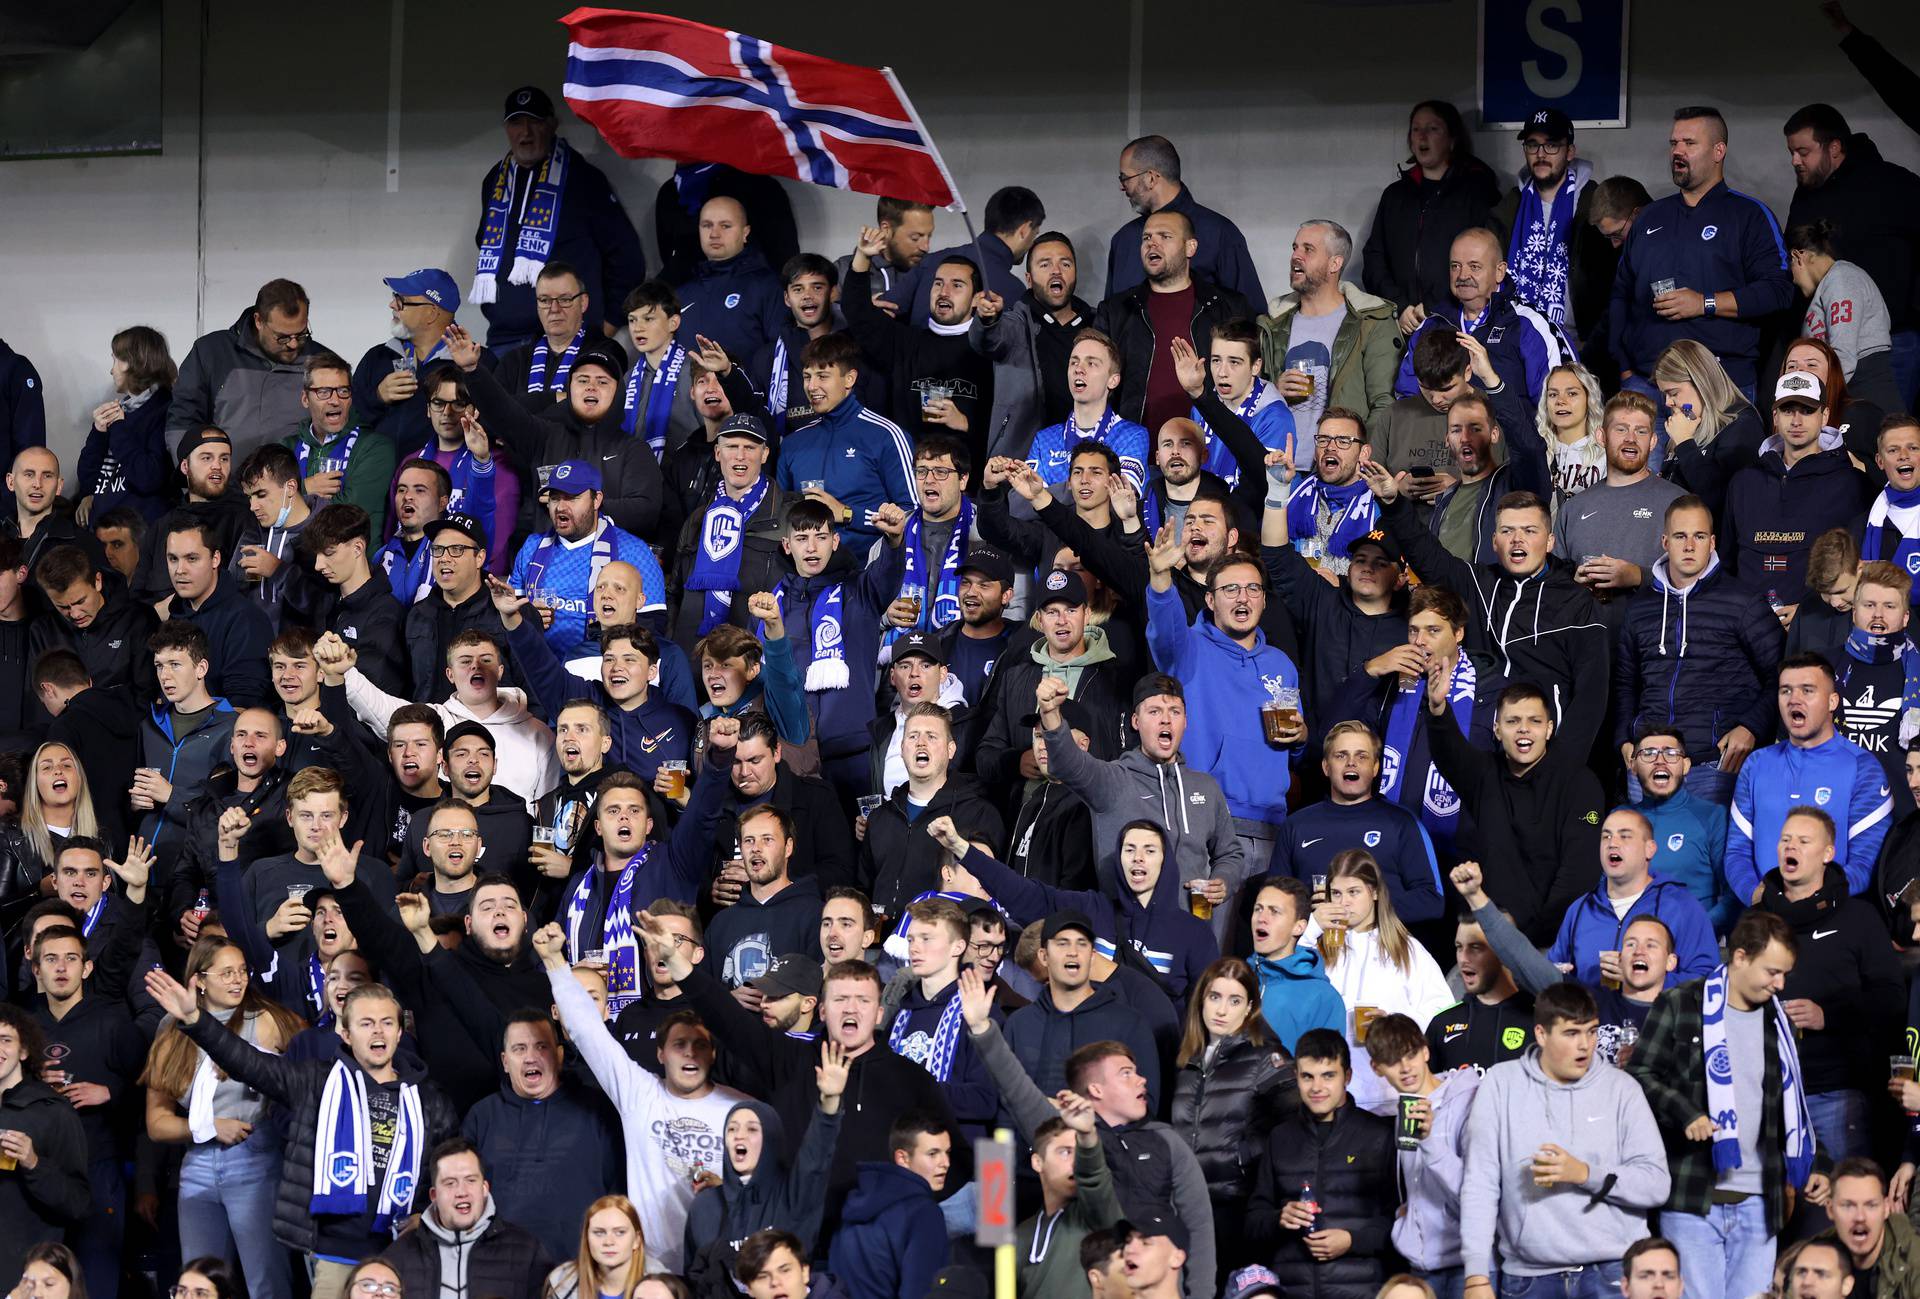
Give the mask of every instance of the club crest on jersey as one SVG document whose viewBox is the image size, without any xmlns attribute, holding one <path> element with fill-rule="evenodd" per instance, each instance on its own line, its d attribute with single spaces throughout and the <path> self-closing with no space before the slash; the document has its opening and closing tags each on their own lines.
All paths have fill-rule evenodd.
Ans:
<svg viewBox="0 0 1920 1299">
<path fill-rule="evenodd" d="M 1676 832 L 1670 835 L 1667 840 L 1667 849 L 1672 852 L 1678 852 L 1683 848 L 1685 841 L 1685 834 Z"/>
<path fill-rule="evenodd" d="M 1710 241 L 1717 235 L 1718 230 L 1716 225 L 1710 224 L 1702 228 L 1701 237 L 1703 241 Z"/>
<path fill-rule="evenodd" d="M 739 305 L 742 295 L 736 292 L 728 294 L 724 301 L 725 307 L 730 310 L 735 308 Z"/>
<path fill-rule="evenodd" d="M 1381 840 L 1382 836 L 1381 832 L 1377 830 L 1371 830 L 1366 832 L 1363 837 L 1365 845 L 1369 848 L 1373 848 L 1378 846 Z"/>
<path fill-rule="evenodd" d="M 1831 787 L 1825 786 L 1816 787 L 1814 798 L 1816 805 L 1825 807 L 1830 801 L 1832 796 Z"/>
</svg>

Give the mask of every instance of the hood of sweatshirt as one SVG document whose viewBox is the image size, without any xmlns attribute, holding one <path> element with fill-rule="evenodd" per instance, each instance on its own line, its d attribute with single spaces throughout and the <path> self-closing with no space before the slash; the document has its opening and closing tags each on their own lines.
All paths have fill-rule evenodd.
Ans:
<svg viewBox="0 0 1920 1299">
<path fill-rule="evenodd" d="M 1249 964 L 1264 984 L 1268 979 L 1290 981 L 1325 980 L 1324 963 L 1317 949 L 1307 943 L 1299 943 L 1289 956 L 1277 960 L 1256 954 L 1248 958 Z"/>
<path fill-rule="evenodd" d="M 473 1244 L 487 1231 L 495 1216 L 495 1207 L 492 1197 L 488 1194 L 482 1214 L 472 1227 L 458 1232 L 442 1224 L 435 1213 L 430 1210 L 420 1215 L 421 1226 L 440 1241 L 443 1257 L 452 1250 L 463 1254 L 471 1250 Z M 464 1275 L 464 1269 L 457 1273 L 443 1267 L 442 1277 L 450 1282 Z"/>
<path fill-rule="evenodd" d="M 1110 646 L 1105 627 L 1088 625 L 1085 630 L 1085 644 L 1081 654 L 1063 662 L 1052 658 L 1048 651 L 1048 641 L 1044 636 L 1036 637 L 1029 646 L 1028 652 L 1031 660 L 1044 669 L 1061 670 L 1081 668 L 1102 662 L 1113 661 L 1117 657 Z"/>
<path fill-rule="evenodd" d="M 757 246 L 748 243 L 739 254 L 723 262 L 703 259 L 697 270 L 697 276 L 703 290 L 709 285 L 718 286 L 732 280 L 762 276 L 773 274 L 764 254 Z"/>
<path fill-rule="evenodd" d="M 783 1155 L 785 1139 L 784 1124 L 773 1106 L 758 1100 L 747 1100 L 737 1104 L 728 1112 L 727 1123 L 744 1111 L 758 1117 L 761 1129 L 761 1152 L 759 1160 L 749 1178 L 743 1178 L 735 1169 L 731 1150 L 723 1135 L 721 1193 L 730 1215 L 762 1201 L 784 1180 L 787 1171 Z"/>
<path fill-rule="evenodd" d="M 488 727 L 522 725 L 532 719 L 528 708 L 526 692 L 519 687 L 500 687 L 497 694 L 498 706 L 493 713 L 484 718 L 478 717 L 456 696 L 449 696 L 442 705 L 457 720 L 473 720 Z"/>
<path fill-rule="evenodd" d="M 1779 917 L 1796 931 L 1811 929 L 1826 915 L 1842 906 L 1850 896 L 1844 869 L 1836 864 L 1828 864 L 1822 884 L 1812 895 L 1797 901 L 1788 899 L 1784 880 L 1777 866 L 1763 876 L 1760 908 Z"/>
<path fill-rule="evenodd" d="M 898 1205 L 916 1198 L 932 1199 L 933 1191 L 923 1178 L 893 1163 L 862 1162 L 859 1167 L 857 1183 L 845 1202 L 842 1219 L 846 1223 L 872 1223 Z"/>
<path fill-rule="evenodd" d="M 1844 449 L 1843 435 L 1835 427 L 1822 428 L 1818 441 L 1818 451 L 1804 457 L 1789 469 L 1784 460 L 1784 443 L 1779 433 L 1770 434 L 1761 444 L 1758 463 L 1763 472 L 1782 479 L 1791 473 L 1799 478 L 1821 477 L 1850 470 L 1853 466 Z"/>
<path fill-rule="evenodd" d="M 110 735 L 122 741 L 130 741 L 139 735 L 140 719 L 138 711 L 128 700 L 111 698 L 104 688 L 89 688 L 75 695 L 68 701 L 67 710 L 78 719 L 84 719 L 87 728 L 96 733 Z"/>
</svg>

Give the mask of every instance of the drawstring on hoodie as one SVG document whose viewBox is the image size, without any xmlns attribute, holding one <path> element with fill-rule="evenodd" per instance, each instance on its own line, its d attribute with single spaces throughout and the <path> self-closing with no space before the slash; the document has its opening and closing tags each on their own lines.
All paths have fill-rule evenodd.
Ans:
<svg viewBox="0 0 1920 1299">
<path fill-rule="evenodd" d="M 1165 773 L 1170 765 L 1174 770 L 1176 785 L 1176 799 L 1180 812 L 1181 831 L 1183 835 L 1191 834 L 1188 819 L 1184 783 L 1177 760 L 1173 762 L 1156 764 L 1162 802 L 1163 824 L 1170 824 L 1172 817 L 1167 805 Z"/>
</svg>

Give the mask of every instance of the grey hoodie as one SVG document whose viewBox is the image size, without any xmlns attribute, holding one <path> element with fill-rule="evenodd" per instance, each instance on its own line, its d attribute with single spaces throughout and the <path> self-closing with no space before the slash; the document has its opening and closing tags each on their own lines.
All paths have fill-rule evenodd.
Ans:
<svg viewBox="0 0 1920 1299">
<path fill-rule="evenodd" d="M 1582 1078 L 1567 1085 L 1550 1080 L 1541 1068 L 1537 1048 L 1522 1058 L 1494 1065 L 1480 1083 L 1467 1121 L 1465 1170 L 1459 1208 L 1462 1259 L 1467 1277 L 1493 1275 L 1496 1233 L 1501 1272 L 1525 1276 L 1542 1275 L 1620 1259 L 1632 1243 L 1649 1235 L 1647 1215 L 1665 1203 L 1671 1187 L 1663 1143 L 1643 1091 L 1628 1074 L 1595 1058 Z M 1547 1143 L 1555 1143 L 1590 1166 L 1590 1179 L 1578 1186 L 1536 1187 L 1531 1170 L 1532 1155 Z"/>
<path fill-rule="evenodd" d="M 1212 776 L 1188 767 L 1177 753 L 1173 762 L 1156 763 L 1137 747 L 1108 762 L 1089 756 L 1073 741 L 1063 718 L 1062 726 L 1045 734 L 1051 773 L 1081 796 L 1092 811 L 1092 838 L 1097 857 L 1097 877 L 1104 881 L 1112 878 L 1123 826 L 1142 817 L 1157 822 L 1166 830 L 1180 881 L 1217 877 L 1232 880 L 1244 879 L 1243 854 L 1225 796 Z"/>
</svg>

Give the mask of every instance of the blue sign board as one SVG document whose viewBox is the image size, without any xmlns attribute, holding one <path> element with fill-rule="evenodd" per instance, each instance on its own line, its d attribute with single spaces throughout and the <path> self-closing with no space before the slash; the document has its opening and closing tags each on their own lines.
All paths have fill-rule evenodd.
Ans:
<svg viewBox="0 0 1920 1299">
<path fill-rule="evenodd" d="M 1517 128 L 1536 107 L 1556 107 L 1580 127 L 1622 127 L 1626 125 L 1628 0 L 1480 0 L 1479 86 L 1481 123 L 1487 128 Z"/>
</svg>

